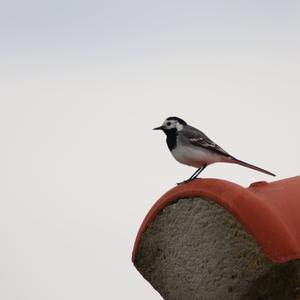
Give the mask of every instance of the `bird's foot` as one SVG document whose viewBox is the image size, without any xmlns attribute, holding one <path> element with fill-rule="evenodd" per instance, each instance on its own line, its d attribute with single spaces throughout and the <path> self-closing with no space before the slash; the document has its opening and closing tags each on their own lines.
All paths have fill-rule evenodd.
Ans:
<svg viewBox="0 0 300 300">
<path fill-rule="evenodd" d="M 197 178 L 190 178 L 181 182 L 177 183 L 177 185 L 186 184 L 196 179 Z"/>
</svg>

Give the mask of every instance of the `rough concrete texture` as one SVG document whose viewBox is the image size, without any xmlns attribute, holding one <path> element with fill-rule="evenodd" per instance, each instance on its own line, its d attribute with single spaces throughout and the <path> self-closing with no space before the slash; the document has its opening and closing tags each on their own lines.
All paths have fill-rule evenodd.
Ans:
<svg viewBox="0 0 300 300">
<path fill-rule="evenodd" d="M 139 271 L 165 299 L 172 300 L 214 299 L 277 300 L 295 299 L 299 297 L 300 281 L 300 262 L 296 261 L 281 265 L 276 265 L 269 261 L 263 254 L 253 238 L 231 214 L 222 207 L 207 199 L 198 198 L 180 199 L 180 200 L 171 204 L 161 211 L 143 235 L 137 255 L 135 265 Z"/>
</svg>

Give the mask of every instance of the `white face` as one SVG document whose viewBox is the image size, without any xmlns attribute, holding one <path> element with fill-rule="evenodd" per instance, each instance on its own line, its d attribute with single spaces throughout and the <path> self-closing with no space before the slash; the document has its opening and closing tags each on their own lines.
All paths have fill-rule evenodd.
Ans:
<svg viewBox="0 0 300 300">
<path fill-rule="evenodd" d="M 163 124 L 162 126 L 167 130 L 169 130 L 175 128 L 179 131 L 183 129 L 183 125 L 181 124 L 176 120 L 172 120 L 172 119 L 170 120 L 166 119 Z"/>
</svg>

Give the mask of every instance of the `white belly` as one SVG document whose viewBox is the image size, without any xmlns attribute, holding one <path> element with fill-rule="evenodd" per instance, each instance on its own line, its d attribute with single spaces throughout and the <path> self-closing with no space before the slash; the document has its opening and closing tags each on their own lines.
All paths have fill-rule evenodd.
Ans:
<svg viewBox="0 0 300 300">
<path fill-rule="evenodd" d="M 199 147 L 199 148 L 194 147 L 180 146 L 182 147 L 177 147 L 171 151 L 172 154 L 177 161 L 183 164 L 184 164 L 198 168 L 202 167 L 204 165 L 208 165 L 217 162 L 222 162 L 226 161 L 226 157 L 208 150 Z"/>
</svg>

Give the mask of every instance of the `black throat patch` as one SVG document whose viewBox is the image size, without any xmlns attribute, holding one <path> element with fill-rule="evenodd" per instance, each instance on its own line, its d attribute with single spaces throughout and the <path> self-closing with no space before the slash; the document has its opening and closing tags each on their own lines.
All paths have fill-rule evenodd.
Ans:
<svg viewBox="0 0 300 300">
<path fill-rule="evenodd" d="M 177 138 L 178 132 L 176 128 L 175 128 L 168 130 L 164 130 L 164 132 L 167 136 L 167 139 L 166 139 L 169 150 L 171 151 L 176 147 L 177 143 Z"/>
</svg>

